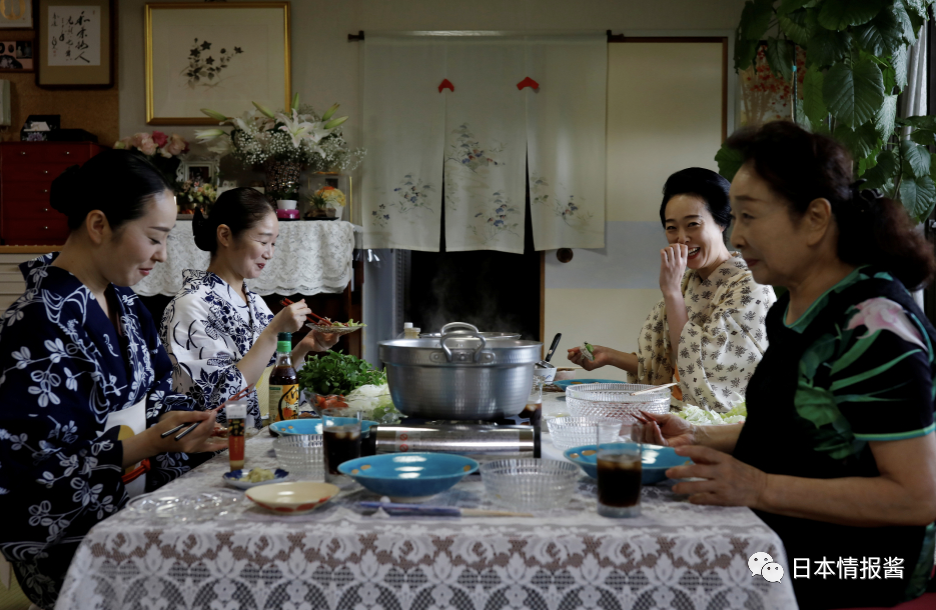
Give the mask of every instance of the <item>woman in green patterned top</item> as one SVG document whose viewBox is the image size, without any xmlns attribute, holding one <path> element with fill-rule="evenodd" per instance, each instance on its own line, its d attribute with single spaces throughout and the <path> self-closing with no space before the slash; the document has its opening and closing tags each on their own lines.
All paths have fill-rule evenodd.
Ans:
<svg viewBox="0 0 936 610">
<path fill-rule="evenodd" d="M 828 137 L 808 133 L 790 123 L 778 122 L 733 135 L 728 144 L 742 153 L 745 162 L 730 186 L 735 225 L 732 238 L 758 283 L 784 286 L 789 290 L 769 311 L 767 325 L 769 346 L 746 390 L 748 421 L 730 426 L 693 426 L 672 415 L 648 416 L 648 440 L 671 445 L 696 463 L 667 471 L 672 478 L 700 478 L 676 484 L 674 492 L 688 494 L 692 503 L 750 506 L 781 536 L 787 554 L 787 578 L 791 578 L 801 608 L 838 608 L 854 606 L 889 606 L 922 595 L 933 569 L 936 510 L 936 438 L 934 434 L 934 351 L 936 332 L 908 292 L 932 279 L 935 266 L 931 246 L 915 231 L 900 205 L 852 183 L 852 161 L 843 147 Z"/>
</svg>

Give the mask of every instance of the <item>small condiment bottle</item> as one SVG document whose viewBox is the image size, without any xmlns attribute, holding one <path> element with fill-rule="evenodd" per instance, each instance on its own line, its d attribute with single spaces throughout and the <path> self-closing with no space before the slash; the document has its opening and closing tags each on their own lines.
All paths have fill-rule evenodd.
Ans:
<svg viewBox="0 0 936 610">
<path fill-rule="evenodd" d="M 245 461 L 245 424 L 246 420 L 248 403 L 247 398 L 235 401 L 231 401 L 225 405 L 225 412 L 229 429 L 229 452 L 230 468 L 231 472 L 243 469 Z"/>
</svg>

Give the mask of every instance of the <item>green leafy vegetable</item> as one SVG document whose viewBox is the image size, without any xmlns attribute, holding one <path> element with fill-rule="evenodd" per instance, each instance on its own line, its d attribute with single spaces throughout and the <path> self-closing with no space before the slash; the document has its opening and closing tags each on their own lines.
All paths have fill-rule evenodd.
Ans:
<svg viewBox="0 0 936 610">
<path fill-rule="evenodd" d="M 354 356 L 344 354 L 339 351 L 330 351 L 324 355 L 308 360 L 303 368 L 298 371 L 297 375 L 301 389 L 309 390 L 321 394 L 336 394 L 347 395 L 356 389 L 367 384 L 382 385 L 387 382 L 386 373 L 374 369 L 369 363 Z"/>
<path fill-rule="evenodd" d="M 746 403 L 742 403 L 723 414 L 705 410 L 693 405 L 689 405 L 675 414 L 693 424 L 710 425 L 730 424 L 743 422 L 747 416 Z"/>
</svg>

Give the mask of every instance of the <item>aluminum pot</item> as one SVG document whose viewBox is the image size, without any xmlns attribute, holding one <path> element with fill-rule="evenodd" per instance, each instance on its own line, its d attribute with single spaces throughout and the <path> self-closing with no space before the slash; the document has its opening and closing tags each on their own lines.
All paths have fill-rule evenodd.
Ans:
<svg viewBox="0 0 936 610">
<path fill-rule="evenodd" d="M 379 342 L 379 358 L 386 366 L 391 397 L 397 409 L 406 416 L 438 420 L 489 420 L 516 415 L 522 411 L 531 390 L 534 364 L 540 357 L 542 343 L 517 339 L 485 338 L 474 326 L 461 323 L 445 325 L 442 338 L 399 339 Z"/>
<path fill-rule="evenodd" d="M 522 334 L 514 332 L 479 332 L 478 334 L 486 340 L 497 339 L 520 339 Z M 431 333 L 420 333 L 418 338 L 428 338 L 439 339 L 443 336 L 443 332 L 433 332 Z M 464 330 L 457 330 L 452 333 L 466 336 L 473 336 L 470 331 Z"/>
</svg>

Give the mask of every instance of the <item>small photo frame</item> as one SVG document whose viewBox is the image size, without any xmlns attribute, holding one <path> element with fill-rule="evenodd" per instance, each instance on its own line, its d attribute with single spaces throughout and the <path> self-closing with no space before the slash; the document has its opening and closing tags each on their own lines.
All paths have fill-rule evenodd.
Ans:
<svg viewBox="0 0 936 610">
<path fill-rule="evenodd" d="M 205 156 L 189 156 L 183 160 L 176 172 L 176 181 L 183 182 L 190 180 L 197 180 L 201 183 L 212 182 L 218 174 L 219 168 L 219 159 Z"/>
<path fill-rule="evenodd" d="M 350 175 L 327 172 L 315 172 L 308 176 L 307 189 L 307 194 L 311 195 L 323 187 L 328 186 L 338 189 L 345 195 L 345 205 L 346 210 L 343 215 L 343 219 L 352 222 L 355 212 L 353 202 L 353 181 Z M 302 199 L 308 199 L 305 195 Z M 304 206 L 308 209 L 308 203 Z"/>
<path fill-rule="evenodd" d="M 33 41 L 29 40 L 23 41 L 0 41 L 0 72 L 34 72 L 33 53 Z"/>
<path fill-rule="evenodd" d="M 188 162 L 184 164 L 184 172 L 185 180 L 204 184 L 212 181 L 215 171 L 215 167 L 213 164 L 204 162 Z"/>
</svg>

